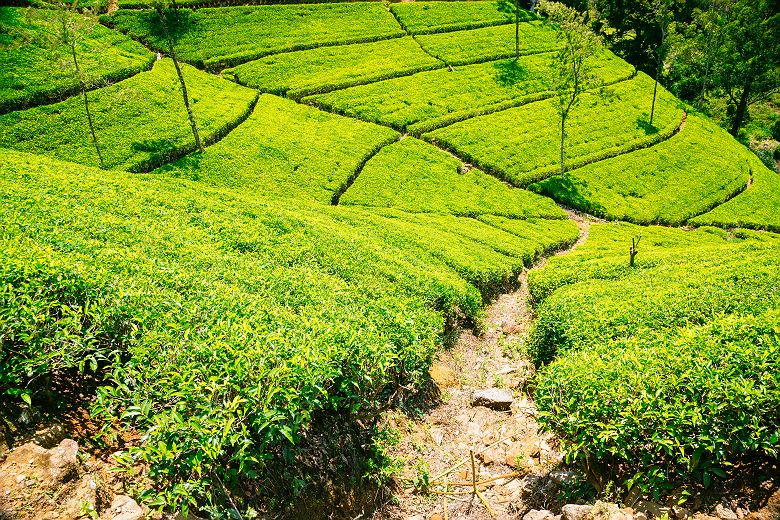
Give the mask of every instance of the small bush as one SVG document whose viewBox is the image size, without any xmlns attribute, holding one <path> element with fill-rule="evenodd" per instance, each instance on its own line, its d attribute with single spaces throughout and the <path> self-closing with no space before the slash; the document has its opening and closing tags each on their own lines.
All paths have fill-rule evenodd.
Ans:
<svg viewBox="0 0 780 520">
<path fill-rule="evenodd" d="M 56 260 L 49 252 L 36 248 L 30 243 L 6 244 L 0 252 L 0 393 L 19 397 L 28 403 L 32 402 L 36 390 L 45 389 L 52 376 L 74 369 L 95 372 L 118 359 L 134 331 L 134 326 L 128 308 L 110 285 L 103 285 L 97 279 L 98 273 L 94 272 L 87 277 L 82 270 Z"/>
<path fill-rule="evenodd" d="M 542 424 L 563 438 L 568 460 L 588 463 L 593 468 L 608 468 L 607 478 L 617 478 L 627 489 L 636 484 L 645 493 L 661 493 L 692 479 L 708 487 L 713 477 L 725 477 L 729 466 L 744 456 L 755 455 L 777 457 L 780 450 L 780 369 L 780 311 L 774 310 L 762 315 L 721 317 L 706 325 L 662 333 L 646 338 L 619 339 L 585 351 L 568 355 L 550 365 L 538 375 L 535 401 L 543 412 L 540 416 Z"/>
</svg>

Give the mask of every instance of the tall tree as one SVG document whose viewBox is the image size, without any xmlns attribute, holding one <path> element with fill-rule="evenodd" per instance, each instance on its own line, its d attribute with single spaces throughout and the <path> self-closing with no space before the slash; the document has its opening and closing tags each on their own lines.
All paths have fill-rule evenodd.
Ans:
<svg viewBox="0 0 780 520">
<path fill-rule="evenodd" d="M 99 142 L 95 130 L 94 123 L 90 109 L 88 91 L 92 85 L 92 81 L 81 65 L 79 59 L 80 48 L 97 23 L 88 11 L 80 13 L 71 5 L 59 1 L 52 13 L 56 16 L 53 24 L 56 29 L 52 36 L 53 42 L 57 45 L 65 46 L 68 50 L 74 76 L 78 83 L 83 100 L 89 132 L 99 161 L 100 168 L 105 170 L 105 165 Z"/>
<path fill-rule="evenodd" d="M 174 0 L 170 4 L 164 0 L 155 0 L 152 5 L 156 16 L 151 18 L 150 23 L 155 33 L 164 38 L 168 49 L 168 55 L 172 59 L 177 74 L 184 103 L 188 116 L 195 143 L 200 152 L 204 151 L 198 130 L 195 115 L 189 97 L 186 84 L 174 47 L 174 37 L 182 30 L 186 30 L 187 22 L 178 9 Z"/>
<path fill-rule="evenodd" d="M 654 117 L 654 112 L 657 95 L 657 91 L 659 80 L 668 52 L 668 37 L 669 25 L 671 22 L 671 17 L 670 0 L 653 0 L 653 13 L 659 32 L 658 44 L 655 50 L 655 58 L 656 62 L 653 94 L 649 122 L 652 127 Z"/>
<path fill-rule="evenodd" d="M 561 177 L 565 178 L 565 161 L 566 123 L 571 111 L 578 103 L 583 92 L 599 84 L 592 73 L 592 58 L 597 52 L 600 45 L 600 39 L 592 30 L 586 16 L 561 3 L 547 0 L 540 0 L 539 8 L 558 29 L 558 38 L 562 45 L 552 62 L 553 74 L 553 88 L 557 95 L 553 98 L 560 120 L 560 165 Z"/>
<path fill-rule="evenodd" d="M 726 12 L 727 19 L 722 32 L 723 38 L 713 63 L 713 78 L 717 87 L 723 90 L 734 107 L 730 128 L 730 134 L 737 136 L 746 119 L 749 106 L 758 101 L 767 99 L 772 94 L 780 90 L 780 21 L 778 10 L 778 0 L 735 0 Z"/>
<path fill-rule="evenodd" d="M 520 55 L 519 44 L 519 30 L 521 15 L 520 0 L 497 0 L 497 8 L 500 12 L 514 16 L 515 26 L 515 60 L 519 60 Z"/>
</svg>

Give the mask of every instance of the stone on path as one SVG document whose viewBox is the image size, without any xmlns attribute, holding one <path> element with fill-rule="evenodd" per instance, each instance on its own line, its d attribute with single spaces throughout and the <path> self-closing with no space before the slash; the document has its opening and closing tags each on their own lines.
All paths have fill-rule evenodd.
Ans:
<svg viewBox="0 0 780 520">
<path fill-rule="evenodd" d="M 593 508 L 587 505 L 568 504 L 563 506 L 562 510 L 563 520 L 584 520 Z"/>
<path fill-rule="evenodd" d="M 473 392 L 471 399 L 471 406 L 482 406 L 499 411 L 509 411 L 514 400 L 513 396 L 508 390 L 493 388 Z"/>
<path fill-rule="evenodd" d="M 537 510 L 533 509 L 527 513 L 523 516 L 523 520 L 551 520 L 556 516 L 553 513 L 547 510 Z"/>
</svg>

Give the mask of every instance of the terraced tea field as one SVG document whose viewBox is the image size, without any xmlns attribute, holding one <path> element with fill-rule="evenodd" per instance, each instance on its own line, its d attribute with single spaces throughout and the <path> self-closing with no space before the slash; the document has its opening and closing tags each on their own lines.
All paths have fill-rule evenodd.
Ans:
<svg viewBox="0 0 780 520">
<path fill-rule="evenodd" d="M 519 59 L 515 60 L 514 17 L 500 13 L 493 2 L 338 3 L 216 6 L 189 0 L 164 13 L 165 31 L 151 2 L 119 0 L 102 15 L 78 14 L 85 29 L 73 51 L 92 80 L 81 94 L 81 76 L 64 66 L 72 49 L 51 42 L 58 9 L 0 7 L 0 100 L 0 425 L 49 402 L 51 381 L 80 388 L 107 445 L 117 448 L 139 501 L 167 510 L 264 512 L 282 510 L 300 496 L 321 491 L 313 459 L 342 468 L 319 451 L 331 428 L 363 436 L 359 456 L 366 479 L 391 478 L 394 463 L 383 450 L 387 408 L 410 410 L 430 380 L 429 367 L 464 328 L 485 333 L 485 308 L 501 294 L 527 287 L 535 319 L 521 346 L 505 345 L 530 358 L 537 368 L 528 397 L 537 400 L 540 424 L 556 435 L 572 466 L 602 463 L 620 483 L 633 476 L 646 499 L 687 484 L 694 490 L 749 460 L 775 460 L 780 446 L 780 339 L 780 177 L 719 126 L 660 87 L 652 126 L 649 121 L 654 81 L 604 48 L 588 57 L 599 86 L 586 91 L 568 119 L 565 177 L 560 174 L 554 62 L 562 44 L 555 25 L 531 12 L 520 12 Z M 193 116 L 185 108 L 169 41 L 180 61 Z M 575 209 L 593 222 L 588 236 L 571 217 Z M 629 266 L 628 247 L 641 235 L 637 264 Z M 191 127 L 195 121 L 206 151 L 198 151 Z M 98 142 L 106 167 L 101 170 L 94 142 Z M 577 243 L 570 255 L 553 256 Z"/>
</svg>

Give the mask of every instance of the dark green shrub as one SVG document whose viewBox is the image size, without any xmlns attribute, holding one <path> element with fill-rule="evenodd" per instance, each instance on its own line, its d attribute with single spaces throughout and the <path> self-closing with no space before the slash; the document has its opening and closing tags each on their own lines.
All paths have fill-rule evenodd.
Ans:
<svg viewBox="0 0 780 520">
<path fill-rule="evenodd" d="M 24 252 L 20 246 L 0 251 L 0 394 L 18 396 L 30 405 L 33 392 L 52 375 L 72 369 L 97 371 L 98 367 L 114 361 L 123 350 L 134 329 L 125 305 L 113 292 L 111 288 L 95 280 L 95 272 L 88 279 L 78 270 L 58 262 L 44 251 L 36 250 L 31 254 L 30 244 L 25 244 Z"/>
<path fill-rule="evenodd" d="M 562 437 L 569 461 L 586 461 L 591 467 L 608 466 L 611 473 L 602 476 L 619 479 L 628 488 L 636 484 L 644 493 L 669 489 L 691 478 L 707 487 L 713 476 L 725 477 L 728 466 L 744 455 L 777 456 L 780 449 L 780 342 L 780 311 L 773 310 L 759 316 L 721 317 L 707 325 L 662 333 L 643 338 L 622 339 L 563 357 L 539 373 L 535 396 L 543 425 Z"/>
<path fill-rule="evenodd" d="M 771 129 L 771 135 L 774 140 L 779 141 L 780 141 L 780 119 L 778 119 L 772 124 Z"/>
</svg>

